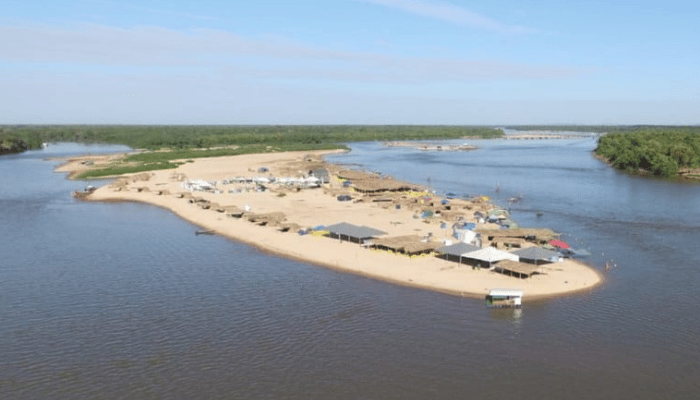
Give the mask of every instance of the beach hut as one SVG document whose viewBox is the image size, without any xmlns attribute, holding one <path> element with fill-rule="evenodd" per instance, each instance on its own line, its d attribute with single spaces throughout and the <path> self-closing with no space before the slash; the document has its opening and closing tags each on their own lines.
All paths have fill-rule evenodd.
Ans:
<svg viewBox="0 0 700 400">
<path fill-rule="evenodd" d="M 530 247 L 514 251 L 511 253 L 517 255 L 520 259 L 520 261 L 538 265 L 538 264 L 549 263 L 558 261 L 560 254 L 557 252 L 545 249 L 538 247 Z"/>
<path fill-rule="evenodd" d="M 341 242 L 345 237 L 345 240 L 361 244 L 368 240 L 378 236 L 384 235 L 388 234 L 386 232 L 366 226 L 358 226 L 344 222 L 343 222 L 328 226 L 326 228 L 332 238 L 338 238 Z"/>
<path fill-rule="evenodd" d="M 403 236 L 384 238 L 378 238 L 373 241 L 372 246 L 377 249 L 394 251 L 392 252 L 404 254 L 411 256 L 432 252 L 440 244 L 436 242 L 425 241 L 418 235 L 408 235 Z"/>
<path fill-rule="evenodd" d="M 493 209 L 488 212 L 488 219 L 487 217 L 488 222 L 495 222 L 504 220 L 508 219 L 509 215 L 508 211 L 503 209 Z"/>
<path fill-rule="evenodd" d="M 487 264 L 489 269 L 493 268 L 493 263 L 503 260 L 519 261 L 519 257 L 516 255 L 505 251 L 499 250 L 493 247 L 485 247 L 485 248 L 464 254 L 463 255 L 464 258 L 474 260 L 479 262 L 483 264 Z"/>
<path fill-rule="evenodd" d="M 309 171 L 309 175 L 312 177 L 318 178 L 319 180 L 319 184 L 325 184 L 330 182 L 330 176 L 328 170 L 324 168 L 316 168 L 318 169 L 313 169 Z"/>
<path fill-rule="evenodd" d="M 538 265 L 530 264 L 508 260 L 502 260 L 494 264 L 493 270 L 501 273 L 516 277 L 522 279 L 527 278 L 537 273 L 540 273 L 540 266 Z"/>
<path fill-rule="evenodd" d="M 444 256 L 448 260 L 452 260 L 457 259 L 459 263 L 462 263 L 463 255 L 469 253 L 479 250 L 479 247 L 474 246 L 470 244 L 460 242 L 455 244 L 439 247 L 434 250 Z"/>
</svg>

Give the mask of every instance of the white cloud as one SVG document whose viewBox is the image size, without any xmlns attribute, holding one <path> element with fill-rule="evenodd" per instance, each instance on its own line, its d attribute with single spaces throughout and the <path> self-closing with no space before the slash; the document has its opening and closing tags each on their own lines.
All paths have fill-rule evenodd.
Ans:
<svg viewBox="0 0 700 400">
<path fill-rule="evenodd" d="M 41 25 L 0 25 L 0 57 L 0 61 L 38 66 L 45 64 L 61 65 L 66 69 L 88 66 L 95 68 L 146 68 L 150 69 L 184 67 L 192 69 L 226 71 L 234 68 L 239 75 L 259 79 L 309 79 L 350 82 L 417 84 L 428 84 L 432 82 L 467 82 L 500 79 L 556 79 L 578 75 L 585 71 L 580 68 L 556 65 L 534 65 L 498 60 L 474 60 L 455 58 L 437 58 L 394 56 L 385 54 L 330 49 L 311 46 L 281 37 L 248 38 L 221 30 L 203 29 L 180 31 L 155 27 L 138 27 L 126 29 L 92 25 L 81 25 L 68 27 Z"/>
<path fill-rule="evenodd" d="M 455 24 L 467 26 L 474 28 L 498 32 L 519 34 L 532 33 L 537 30 L 530 28 L 519 25 L 510 25 L 501 23 L 495 20 L 476 13 L 466 8 L 446 3 L 438 2 L 415 1 L 409 0 L 356 0 L 360 1 L 397 9 L 420 16 L 444 21 Z"/>
</svg>

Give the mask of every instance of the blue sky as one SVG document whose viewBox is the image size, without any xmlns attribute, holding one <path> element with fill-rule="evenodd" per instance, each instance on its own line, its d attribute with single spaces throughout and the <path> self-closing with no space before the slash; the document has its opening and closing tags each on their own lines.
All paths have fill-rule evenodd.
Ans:
<svg viewBox="0 0 700 400">
<path fill-rule="evenodd" d="M 685 1 L 513 1 L 353 0 L 259 1 L 97 0 L 62 1 L 4 0 L 0 14 L 0 123 L 214 124 L 700 124 L 700 3 Z"/>
</svg>

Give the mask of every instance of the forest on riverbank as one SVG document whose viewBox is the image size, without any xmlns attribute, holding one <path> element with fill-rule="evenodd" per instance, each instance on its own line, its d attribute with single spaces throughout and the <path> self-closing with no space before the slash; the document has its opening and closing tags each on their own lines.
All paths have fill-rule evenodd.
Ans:
<svg viewBox="0 0 700 400">
<path fill-rule="evenodd" d="M 630 173 L 666 178 L 685 177 L 695 179 L 700 178 L 700 127 L 654 127 L 625 132 L 611 133 L 600 137 L 595 154 L 607 161 L 615 168 Z"/>
<path fill-rule="evenodd" d="M 471 136 L 486 138 L 499 137 L 503 135 L 502 130 L 483 126 L 461 126 L 375 125 L 339 125 L 335 126 L 317 125 L 292 125 L 224 126 L 203 125 L 199 126 L 153 125 L 15 125 L 0 126 L 0 141 L 22 142 L 30 149 L 38 149 L 42 143 L 63 142 L 121 144 L 136 149 L 156 150 L 162 148 L 180 149 L 195 148 L 208 148 L 220 146 L 269 145 L 309 145 L 312 149 L 321 144 L 334 144 L 342 149 L 342 142 L 385 140 L 454 139 Z"/>
<path fill-rule="evenodd" d="M 41 147 L 43 143 L 67 142 L 113 144 L 125 145 L 143 151 L 129 155 L 101 168 L 91 169 L 77 178 L 94 178 L 161 169 L 175 168 L 185 160 L 197 158 L 273 152 L 346 149 L 345 142 L 373 141 L 458 139 L 468 137 L 491 138 L 502 137 L 503 130 L 492 127 L 477 126 L 357 125 L 324 126 L 320 125 L 250 126 L 157 126 L 131 125 L 117 126 L 57 125 L 41 126 L 37 125 L 11 126 L 0 126 L 0 144 L 3 144 L 4 154 L 20 152 Z"/>
</svg>

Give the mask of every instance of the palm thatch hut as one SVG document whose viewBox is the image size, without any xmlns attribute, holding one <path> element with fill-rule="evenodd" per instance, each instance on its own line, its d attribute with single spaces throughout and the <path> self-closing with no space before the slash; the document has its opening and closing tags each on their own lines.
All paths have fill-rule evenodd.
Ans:
<svg viewBox="0 0 700 400">
<path fill-rule="evenodd" d="M 279 226 L 282 222 L 286 220 L 286 215 L 282 212 L 270 212 L 272 213 L 258 214 L 252 213 L 247 215 L 247 219 L 251 222 L 263 226 Z"/>
<path fill-rule="evenodd" d="M 508 260 L 499 261 L 493 265 L 493 270 L 501 273 L 507 275 L 516 277 L 520 279 L 528 278 L 535 274 L 541 273 L 540 270 L 540 266 L 533 264 L 519 262 Z"/>
<path fill-rule="evenodd" d="M 501 241 L 508 238 L 520 238 L 533 243 L 541 244 L 545 244 L 559 236 L 558 234 L 548 229 L 526 228 L 518 228 L 516 229 L 475 229 L 477 233 L 481 234 L 484 239 L 492 242 L 500 240 Z"/>
<path fill-rule="evenodd" d="M 372 240 L 372 247 L 377 249 L 393 251 L 395 253 L 405 254 L 410 256 L 414 255 L 425 254 L 433 252 L 436 248 L 440 246 L 440 243 L 427 241 L 423 241 L 421 237 L 417 235 L 406 235 L 397 237 L 379 238 Z"/>
<path fill-rule="evenodd" d="M 301 227 L 301 226 L 295 223 L 282 223 L 278 228 L 279 231 L 284 232 L 297 232 Z"/>
</svg>

